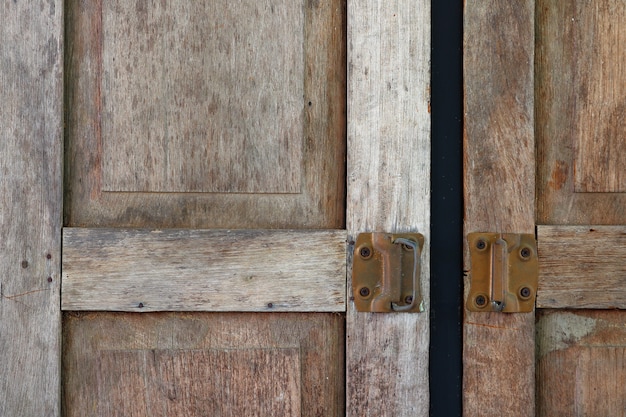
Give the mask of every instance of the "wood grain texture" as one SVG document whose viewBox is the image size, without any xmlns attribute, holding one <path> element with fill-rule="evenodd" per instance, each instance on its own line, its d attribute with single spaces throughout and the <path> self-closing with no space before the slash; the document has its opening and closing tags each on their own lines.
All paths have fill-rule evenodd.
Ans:
<svg viewBox="0 0 626 417">
<path fill-rule="evenodd" d="M 62 310 L 74 310 L 133 311 L 137 312 L 158 311 L 345 311 L 346 231 L 306 231 L 255 230 L 219 231 L 197 230 L 137 230 L 65 228 L 63 234 L 63 279 Z"/>
<path fill-rule="evenodd" d="M 60 344 L 61 318 L 59 308 L 60 287 L 61 163 L 63 116 L 63 1 L 5 2 L 1 5 L 0 50 L 0 160 L 0 352 L 0 416 L 60 416 Z"/>
<path fill-rule="evenodd" d="M 163 2 L 151 0 L 138 2 L 102 2 L 102 81 L 103 191 L 160 192 L 300 193 L 304 101 L 304 9 L 299 1 L 261 1 Z"/>
<path fill-rule="evenodd" d="M 63 369 L 65 377 L 63 398 L 64 414 L 69 417 L 86 416 L 126 416 L 135 415 L 168 416 L 206 415 L 211 416 L 344 416 L 343 358 L 344 340 L 342 314 L 295 314 L 159 313 L 145 314 L 101 313 L 70 313 L 65 315 Z"/>
<path fill-rule="evenodd" d="M 626 66 L 622 45 L 626 32 L 621 24 L 626 14 L 626 6 L 619 1 L 605 2 L 601 5 L 584 2 L 561 2 L 557 0 L 542 0 L 537 3 L 536 92 L 536 124 L 538 171 L 538 224 L 589 225 L 626 224 L 626 169 L 623 156 L 625 150 L 623 117 L 626 111 L 626 88 L 623 82 Z"/>
<path fill-rule="evenodd" d="M 626 266 L 623 261 L 626 257 L 626 226 L 538 226 L 537 231 L 540 268 L 537 302 L 537 308 L 626 308 Z"/>
<path fill-rule="evenodd" d="M 626 380 L 626 329 L 624 325 L 624 311 L 581 311 L 571 312 L 552 310 L 543 310 L 538 314 L 537 331 L 537 415 L 543 417 L 622 416 L 626 407 L 626 398 L 623 393 Z"/>
<path fill-rule="evenodd" d="M 534 1 L 484 3 L 466 2 L 464 10 L 464 61 L 465 129 L 464 136 L 465 234 L 472 232 L 534 233 L 535 164 L 533 102 Z M 463 406 L 465 416 L 534 416 L 534 314 L 471 313 L 465 309 L 464 326 Z M 465 253 L 465 268 L 468 272 L 465 281 L 465 297 L 468 293 L 471 271 L 467 243 Z M 515 372 L 510 371 L 513 363 L 516 368 Z"/>
<path fill-rule="evenodd" d="M 143 1 L 132 2 L 91 0 L 86 2 L 68 1 L 66 70 L 68 110 L 66 136 L 64 223 L 74 227 L 250 228 L 342 228 L 345 224 L 345 97 L 346 93 L 345 0 L 271 3 L 251 1 L 236 4 L 228 1 L 194 3 Z M 228 160 L 214 166 L 211 160 L 224 157 Z M 124 7 L 137 8 L 130 13 L 122 13 Z M 134 189 L 147 192 L 109 192 Z M 219 6 L 221 14 L 211 12 Z"/>
<path fill-rule="evenodd" d="M 348 171 L 347 228 L 352 241 L 359 232 L 419 232 L 425 236 L 425 248 L 422 254 L 421 283 L 426 311 L 419 314 L 391 314 L 357 313 L 353 301 L 347 304 L 347 415 L 356 417 L 373 416 L 427 416 L 429 408 L 428 372 L 429 310 L 430 153 L 429 76 L 430 40 L 430 1 L 351 1 L 348 8 L 348 98 Z"/>
</svg>

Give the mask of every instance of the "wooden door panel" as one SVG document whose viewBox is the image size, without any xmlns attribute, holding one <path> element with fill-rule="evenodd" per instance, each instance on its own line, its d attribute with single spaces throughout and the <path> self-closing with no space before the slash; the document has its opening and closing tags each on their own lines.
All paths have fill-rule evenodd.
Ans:
<svg viewBox="0 0 626 417">
<path fill-rule="evenodd" d="M 226 1 L 193 3 L 137 0 L 133 2 L 92 0 L 85 2 L 69 2 L 66 17 L 68 51 L 66 55 L 67 103 L 65 225 L 82 227 L 241 228 L 342 228 L 345 223 L 345 3 L 339 0 L 320 2 L 232 2 Z"/>
<path fill-rule="evenodd" d="M 537 298 L 537 309 L 535 326 L 533 315 L 477 315 L 465 312 L 465 414 L 469 416 L 506 415 L 574 416 L 623 415 L 624 348 L 623 311 L 583 310 L 624 308 L 622 288 L 626 275 L 624 266 L 626 210 L 624 170 L 624 115 L 626 57 L 621 46 L 626 33 L 621 23 L 626 13 L 624 2 L 562 2 L 554 0 L 528 1 L 529 9 L 516 6 L 516 14 L 529 20 L 509 33 L 500 29 L 493 5 L 466 5 L 466 50 L 465 67 L 466 103 L 466 181 L 483 187 L 469 189 L 466 195 L 466 227 L 486 216 L 488 228 L 508 232 L 530 214 L 536 229 L 539 259 L 539 282 Z M 478 107 L 505 111 L 499 119 L 474 109 Z M 495 186 L 481 178 L 499 172 Z M 518 104 L 534 102 L 534 115 Z M 482 24 L 489 24 L 482 37 L 474 30 Z M 520 87 L 519 80 L 533 77 L 534 81 Z M 513 107 L 500 97 L 515 96 Z M 530 125 L 516 124 L 521 120 L 530 120 Z M 531 128 L 530 138 L 520 134 Z M 521 154 L 530 159 L 520 165 Z M 537 176 L 525 175 L 529 167 Z M 526 56 L 519 51 L 534 48 Z M 474 82 L 478 68 L 480 84 Z M 513 7 L 503 2 L 501 9 Z M 536 331 L 535 347 L 532 330 Z"/>
<path fill-rule="evenodd" d="M 626 6 L 618 1 L 605 2 L 601 5 L 584 2 L 561 2 L 554 0 L 537 1 L 536 78 L 536 131 L 538 170 L 537 187 L 537 224 L 575 225 L 626 224 L 626 168 L 624 154 L 626 143 L 624 136 L 626 132 L 622 119 L 626 113 L 626 86 L 623 82 L 626 76 L 626 52 L 622 46 L 626 38 L 622 23 L 626 14 Z"/>
<path fill-rule="evenodd" d="M 64 385 L 63 409 L 66 416 L 132 416 L 139 415 L 162 416 L 184 415 L 241 416 L 275 415 L 286 416 L 343 416 L 344 404 L 343 352 L 344 348 L 344 315 L 331 314 L 171 313 L 136 314 L 120 313 L 65 313 L 64 318 L 64 352 L 63 357 Z"/>
<path fill-rule="evenodd" d="M 537 333 L 537 416 L 622 416 L 626 405 L 626 398 L 623 394 L 626 377 L 626 332 L 623 313 L 619 311 L 579 311 L 571 312 L 555 310 L 542 310 L 538 312 Z"/>
</svg>

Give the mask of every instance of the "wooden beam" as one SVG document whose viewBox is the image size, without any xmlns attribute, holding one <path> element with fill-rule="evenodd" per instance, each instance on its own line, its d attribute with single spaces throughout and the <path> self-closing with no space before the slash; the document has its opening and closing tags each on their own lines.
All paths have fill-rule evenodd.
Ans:
<svg viewBox="0 0 626 417">
<path fill-rule="evenodd" d="M 244 230 L 224 231 L 179 229 L 158 230 L 65 228 L 63 234 L 63 281 L 62 310 L 133 311 L 137 312 L 158 311 L 292 311 L 345 312 L 346 231 L 342 230 Z"/>
<path fill-rule="evenodd" d="M 537 301 L 537 308 L 555 308 L 626 309 L 626 266 L 623 261 L 626 257 L 626 226 L 538 226 L 537 231 L 540 268 Z"/>
<path fill-rule="evenodd" d="M 535 215 L 535 159 L 533 110 L 534 0 L 525 0 L 516 2 L 466 3 L 464 18 L 464 77 L 465 107 L 464 163 L 465 177 L 465 232 L 495 232 L 534 233 Z M 464 321 L 464 359 L 463 392 L 464 415 L 468 417 L 511 416 L 534 416 L 534 314 L 472 313 L 466 310 Z M 469 271 L 465 284 L 467 297 L 471 273 L 467 244 L 465 250 L 465 269 Z M 516 365 L 515 371 L 511 369 L 511 363 Z"/>
<path fill-rule="evenodd" d="M 429 101 L 430 97 L 430 2 L 405 0 L 377 1 L 352 0 L 348 2 L 348 159 L 347 228 L 351 241 L 361 232 L 374 231 L 400 232 L 405 231 L 421 232 L 426 238 L 425 249 L 422 254 L 422 288 L 425 299 L 426 313 L 377 314 L 357 312 L 352 301 L 347 304 L 347 415 L 356 417 L 371 416 L 427 416 L 429 408 L 428 369 L 429 326 L 429 307 L 430 135 Z"/>
<path fill-rule="evenodd" d="M 63 117 L 63 2 L 53 0 L 48 2 L 5 2 L 2 6 L 2 24 L 0 28 L 0 100 L 2 107 L 0 115 L 0 254 L 0 350 L 2 357 L 0 364 L 0 416 L 60 416 L 60 347 L 61 315 L 59 307 L 60 277 L 60 242 L 62 195 L 61 161 Z"/>
</svg>

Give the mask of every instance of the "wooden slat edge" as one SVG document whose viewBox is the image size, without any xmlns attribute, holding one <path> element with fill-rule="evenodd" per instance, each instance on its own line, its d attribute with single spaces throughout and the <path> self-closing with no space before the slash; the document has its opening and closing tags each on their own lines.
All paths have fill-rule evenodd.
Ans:
<svg viewBox="0 0 626 417">
<path fill-rule="evenodd" d="M 465 191 L 465 234 L 473 232 L 534 233 L 535 207 L 534 86 L 533 68 L 534 54 L 534 0 L 514 2 L 466 2 L 464 10 L 464 88 L 465 118 L 464 151 Z M 464 324 L 463 373 L 463 408 L 465 417 L 534 416 L 535 363 L 534 358 L 534 313 L 473 313 L 465 310 Z M 465 268 L 468 272 L 465 283 L 467 297 L 471 273 L 467 243 L 465 249 Z"/>
<path fill-rule="evenodd" d="M 149 311 L 345 311 L 346 234 L 344 230 L 155 230 L 136 230 L 64 228 L 63 237 L 63 281 L 62 310 Z"/>
<path fill-rule="evenodd" d="M 63 68 L 63 2 L 53 0 L 48 2 L 6 2 L 2 4 L 2 24 L 0 28 L 0 100 L 2 107 L 0 114 L 0 265 L 0 410 L 0 416 L 60 416 L 60 400 L 61 314 L 59 309 L 60 279 L 60 237 L 62 212 Z"/>
<path fill-rule="evenodd" d="M 537 308 L 559 308 L 626 309 L 626 226 L 595 226 L 537 226 L 539 265 L 539 281 L 537 297 Z"/>
<path fill-rule="evenodd" d="M 430 209 L 430 116 L 429 111 L 430 89 L 430 0 L 348 1 L 348 151 L 347 228 L 351 241 L 361 232 L 419 232 L 425 236 L 421 282 L 426 311 L 422 313 L 377 314 L 357 312 L 352 301 L 347 304 L 346 384 L 347 416 L 397 416 L 426 417 L 429 411 L 428 360 L 429 347 Z M 348 287 L 351 294 L 349 270 Z"/>
</svg>

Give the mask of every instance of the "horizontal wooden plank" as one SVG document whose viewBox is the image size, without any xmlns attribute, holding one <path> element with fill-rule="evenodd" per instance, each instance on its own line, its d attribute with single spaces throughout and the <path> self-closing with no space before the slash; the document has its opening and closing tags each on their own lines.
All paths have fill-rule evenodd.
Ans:
<svg viewBox="0 0 626 417">
<path fill-rule="evenodd" d="M 63 233 L 62 310 L 146 311 L 345 311 L 346 235 L 345 230 L 173 230 L 65 228 Z"/>
<path fill-rule="evenodd" d="M 537 308 L 626 308 L 626 235 L 626 226 L 538 226 L 539 280 L 537 298 Z"/>
</svg>

